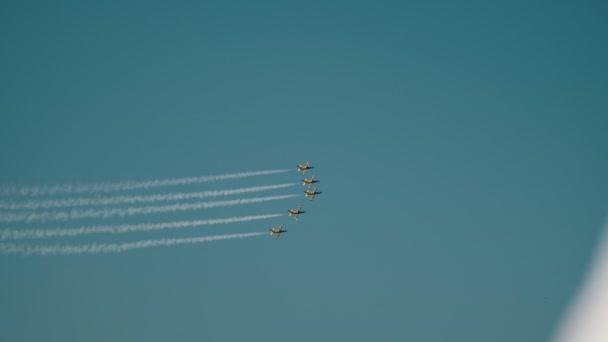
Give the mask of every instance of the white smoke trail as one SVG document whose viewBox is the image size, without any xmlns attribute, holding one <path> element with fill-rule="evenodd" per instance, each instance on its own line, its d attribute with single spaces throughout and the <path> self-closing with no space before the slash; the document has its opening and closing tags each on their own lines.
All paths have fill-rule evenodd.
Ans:
<svg viewBox="0 0 608 342">
<path fill-rule="evenodd" d="M 289 168 L 288 169 L 273 170 L 249 172 L 219 175 L 215 175 L 194 177 L 176 178 L 146 181 L 131 181 L 108 183 L 74 184 L 63 184 L 51 186 L 11 186 L 0 189 L 0 195 L 17 195 L 28 196 L 51 195 L 66 193 L 95 193 L 123 191 L 137 189 L 145 189 L 168 186 L 184 185 L 225 180 L 267 175 L 288 172 Z"/>
<path fill-rule="evenodd" d="M 251 237 L 267 234 L 262 232 L 260 233 L 251 233 L 209 236 L 203 237 L 163 239 L 155 240 L 145 240 L 128 243 L 116 244 L 100 244 L 70 245 L 36 245 L 8 243 L 0 243 L 0 254 L 11 255 L 23 255 L 27 256 L 34 255 L 46 256 L 51 255 L 97 254 L 98 253 L 119 253 L 134 249 L 138 249 L 161 246 L 170 246 L 184 244 L 193 244 L 221 240 L 233 239 Z"/>
<path fill-rule="evenodd" d="M 31 200 L 24 202 L 20 202 L 0 201 L 0 209 L 11 210 L 18 210 L 22 209 L 35 210 L 41 208 L 68 207 L 84 206 L 130 204 L 137 203 L 146 203 L 164 201 L 175 201 L 191 199 L 200 199 L 204 198 L 258 192 L 279 189 L 297 185 L 296 183 L 261 186 L 235 189 L 182 193 L 143 195 L 122 196 L 81 198 L 50 199 L 44 200 Z"/>
<path fill-rule="evenodd" d="M 120 208 L 89 209 L 83 210 L 75 210 L 59 212 L 49 212 L 22 214 L 23 213 L 15 213 L 3 214 L 0 218 L 0 222 L 13 222 L 24 221 L 28 223 L 35 221 L 61 221 L 90 218 L 107 218 L 115 216 L 122 217 L 143 214 L 150 214 L 192 210 L 203 209 L 218 207 L 239 205 L 292 198 L 298 195 L 282 195 L 278 196 L 272 196 L 209 202 L 201 202 L 155 206 Z"/>
<path fill-rule="evenodd" d="M 70 237 L 84 235 L 103 233 L 110 233 L 114 234 L 131 232 L 136 231 L 148 231 L 170 229 L 175 229 L 204 226 L 207 225 L 226 224 L 273 218 L 285 215 L 282 214 L 267 214 L 269 215 L 248 216 L 217 219 L 155 223 L 147 223 L 128 225 L 123 225 L 113 226 L 109 225 L 103 226 L 95 226 L 65 229 L 55 229 L 51 230 L 45 229 L 30 229 L 26 230 L 6 229 L 0 232 L 0 240 L 39 239 L 58 237 Z"/>
</svg>

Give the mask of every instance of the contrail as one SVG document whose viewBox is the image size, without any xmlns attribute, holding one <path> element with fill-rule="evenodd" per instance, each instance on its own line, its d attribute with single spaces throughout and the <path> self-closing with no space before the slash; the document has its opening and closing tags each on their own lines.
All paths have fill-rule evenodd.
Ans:
<svg viewBox="0 0 608 342">
<path fill-rule="evenodd" d="M 256 233 L 249 233 L 186 238 L 182 238 L 151 240 L 145 240 L 128 243 L 116 244 L 102 244 L 66 245 L 34 245 L 26 244 L 4 243 L 0 244 L 0 254 L 11 255 L 15 254 L 28 256 L 35 255 L 45 256 L 52 255 L 96 254 L 99 253 L 119 253 L 134 249 L 138 249 L 161 246 L 170 246 L 184 244 L 192 244 L 221 240 L 236 239 L 264 235 L 267 233 L 261 232 Z"/>
<path fill-rule="evenodd" d="M 103 226 L 95 226 L 65 229 L 55 229 L 51 230 L 45 229 L 31 229 L 27 230 L 7 229 L 0 232 L 0 240 L 36 239 L 40 239 L 56 237 L 70 237 L 84 235 L 103 233 L 110 233 L 114 234 L 138 231 L 147 231 L 196 227 L 208 225 L 225 224 L 243 222 L 273 218 L 283 216 L 283 214 L 267 214 L 269 215 L 248 216 L 217 219 L 155 223 L 147 223 L 128 225 L 123 225 L 113 226 L 109 225 Z"/>
<path fill-rule="evenodd" d="M 21 213 L 11 213 L 0 216 L 0 222 L 13 222 L 24 221 L 28 223 L 35 221 L 61 221 L 90 218 L 107 218 L 115 216 L 123 217 L 141 214 L 150 214 L 192 210 L 238 205 L 285 199 L 296 197 L 298 195 L 281 195 L 279 196 L 272 196 L 209 202 L 201 202 L 155 206 L 120 208 L 113 208 L 91 209 L 65 211 L 34 213 L 25 214 Z"/>
<path fill-rule="evenodd" d="M 147 181 L 132 181 L 105 183 L 77 184 L 64 184 L 49 186 L 11 186 L 0 189 L 0 195 L 17 195 L 28 196 L 51 195 L 71 193 L 95 193 L 123 191 L 137 189 L 145 189 L 168 186 L 185 185 L 198 183 L 211 182 L 229 179 L 234 179 L 274 174 L 288 172 L 290 169 L 280 169 L 278 170 L 272 170 L 216 175 L 193 177 L 163 179 Z"/>
<path fill-rule="evenodd" d="M 0 209 L 11 210 L 20 210 L 24 209 L 31 210 L 35 210 L 41 208 L 45 208 L 87 206 L 116 205 L 122 204 L 145 203 L 165 201 L 175 201 L 191 199 L 200 199 L 204 198 L 258 192 L 279 189 L 297 185 L 297 183 L 282 184 L 262 186 L 223 190 L 207 191 L 198 192 L 163 194 L 143 195 L 79 198 L 52 199 L 42 200 L 31 200 L 24 202 L 18 202 L 0 201 Z"/>
</svg>

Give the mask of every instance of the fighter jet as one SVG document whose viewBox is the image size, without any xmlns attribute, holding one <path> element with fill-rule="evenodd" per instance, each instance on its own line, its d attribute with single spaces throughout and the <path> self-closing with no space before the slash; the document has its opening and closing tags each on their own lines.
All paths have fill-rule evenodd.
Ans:
<svg viewBox="0 0 608 342">
<path fill-rule="evenodd" d="M 298 172 L 302 171 L 302 174 L 305 175 L 307 170 L 315 168 L 312 166 L 310 166 L 310 161 L 306 161 L 308 162 L 304 165 L 297 165 L 297 170 Z"/>
<path fill-rule="evenodd" d="M 308 190 L 304 191 L 306 197 L 310 196 L 310 200 L 312 201 L 317 194 L 321 194 L 323 192 L 318 192 L 317 189 L 319 187 L 315 187 L 312 191 Z"/>
<path fill-rule="evenodd" d="M 269 229 L 270 233 L 270 235 L 276 234 L 275 237 L 275 239 L 278 239 L 280 234 L 288 231 L 282 229 L 283 225 L 282 223 L 278 228 L 271 228 Z"/>
<path fill-rule="evenodd" d="M 309 179 L 302 179 L 303 184 L 301 185 L 308 185 L 308 187 L 306 188 L 310 189 L 311 185 L 314 183 L 318 183 L 319 181 L 315 179 L 316 175 L 314 175 Z"/>
<path fill-rule="evenodd" d="M 301 204 L 296 210 L 290 209 L 288 210 L 289 214 L 289 216 L 292 216 L 293 214 L 294 220 L 297 220 L 299 214 L 307 213 L 306 212 L 301 210 L 302 206 Z"/>
</svg>

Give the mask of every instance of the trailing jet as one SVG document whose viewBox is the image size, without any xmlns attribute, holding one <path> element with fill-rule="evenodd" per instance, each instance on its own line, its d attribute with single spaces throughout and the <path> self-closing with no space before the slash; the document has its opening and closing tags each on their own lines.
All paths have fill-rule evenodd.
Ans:
<svg viewBox="0 0 608 342">
<path fill-rule="evenodd" d="M 315 168 L 312 166 L 310 166 L 310 161 L 306 161 L 308 162 L 304 165 L 297 165 L 297 172 L 302 171 L 302 174 L 305 175 L 307 170 Z"/>
<path fill-rule="evenodd" d="M 301 204 L 296 210 L 290 209 L 289 211 L 288 209 L 289 215 L 290 216 L 294 215 L 294 220 L 297 220 L 299 214 L 307 213 L 306 212 L 301 210 L 302 206 Z"/>
<path fill-rule="evenodd" d="M 314 175 L 309 179 L 304 179 L 302 180 L 303 184 L 301 185 L 308 185 L 308 189 L 310 189 L 311 185 L 314 183 L 318 183 L 319 181 L 315 179 L 316 175 Z"/>
<path fill-rule="evenodd" d="M 280 234 L 288 231 L 282 229 L 283 225 L 282 223 L 278 228 L 270 228 L 269 230 L 271 235 L 275 234 L 275 239 L 278 239 Z"/>
<path fill-rule="evenodd" d="M 321 194 L 323 192 L 318 192 L 317 189 L 319 187 L 315 187 L 312 191 L 308 190 L 304 191 L 306 197 L 310 196 L 310 200 L 312 201 L 317 194 Z"/>
</svg>

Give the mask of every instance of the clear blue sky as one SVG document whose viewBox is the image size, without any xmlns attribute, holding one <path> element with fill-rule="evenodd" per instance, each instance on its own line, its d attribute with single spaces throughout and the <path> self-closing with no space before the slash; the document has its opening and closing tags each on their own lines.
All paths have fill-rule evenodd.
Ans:
<svg viewBox="0 0 608 342">
<path fill-rule="evenodd" d="M 42 184 L 157 179 L 295 167 L 292 173 L 193 186 L 191 190 L 220 189 L 298 181 L 295 165 L 312 159 L 323 193 L 312 203 L 299 199 L 203 211 L 132 218 L 128 221 L 198 219 L 283 212 L 302 203 L 308 212 L 295 223 L 288 218 L 170 232 L 136 233 L 98 239 L 118 241 L 262 231 L 284 222 L 289 232 L 276 241 L 268 236 L 184 246 L 145 249 L 120 254 L 59 257 L 0 256 L 0 341 L 373 341 L 452 341 L 535 342 L 548 340 L 581 280 L 608 210 L 608 81 L 607 8 L 606 2 L 504 1 L 387 2 L 181 1 L 176 2 L 4 1 L 0 7 L 0 183 L 5 184 Z M 276 194 L 300 192 L 300 186 Z M 47 224 L 50 228 L 81 223 Z"/>
</svg>

